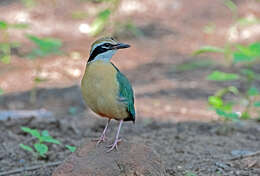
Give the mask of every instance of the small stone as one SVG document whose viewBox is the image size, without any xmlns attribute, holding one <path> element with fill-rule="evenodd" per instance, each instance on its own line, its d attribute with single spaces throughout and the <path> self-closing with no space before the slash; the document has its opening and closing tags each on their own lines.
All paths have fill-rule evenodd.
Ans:
<svg viewBox="0 0 260 176">
<path fill-rule="evenodd" d="M 231 152 L 232 156 L 237 156 L 235 157 L 239 156 L 242 156 L 250 154 L 254 153 L 253 152 L 248 150 L 232 150 Z"/>
<path fill-rule="evenodd" d="M 119 151 L 114 151 L 107 153 L 107 147 L 108 143 L 104 143 L 100 144 L 96 147 L 96 143 L 89 140 L 79 148 L 76 152 L 72 154 L 53 172 L 52 176 L 109 176 L 161 176 L 165 176 L 165 170 L 163 165 L 160 159 L 154 151 L 149 147 L 143 144 L 136 143 L 123 141 L 118 145 Z"/>
<path fill-rule="evenodd" d="M 216 162 L 215 165 L 219 168 L 224 169 L 228 169 L 230 167 L 228 165 L 222 162 Z"/>
</svg>

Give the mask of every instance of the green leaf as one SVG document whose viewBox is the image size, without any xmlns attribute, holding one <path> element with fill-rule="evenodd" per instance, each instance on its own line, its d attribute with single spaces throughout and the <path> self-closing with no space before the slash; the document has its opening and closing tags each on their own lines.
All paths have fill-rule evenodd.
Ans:
<svg viewBox="0 0 260 176">
<path fill-rule="evenodd" d="M 241 26 L 247 26 L 251 25 L 258 24 L 260 21 L 258 18 L 255 17 L 251 18 L 247 17 L 245 18 L 241 18 L 237 20 L 237 24 Z"/>
<path fill-rule="evenodd" d="M 247 91 L 247 95 L 252 96 L 260 95 L 259 94 L 259 90 L 255 87 L 251 86 L 253 87 L 249 87 L 251 88 Z"/>
<path fill-rule="evenodd" d="M 10 44 L 8 43 L 0 43 L 0 61 L 6 64 L 9 64 L 10 62 L 10 56 L 11 58 L 10 53 L 10 49 L 11 51 Z"/>
<path fill-rule="evenodd" d="M 10 55 L 10 44 L 8 43 L 0 43 L 0 51 L 5 55 Z"/>
<path fill-rule="evenodd" d="M 51 136 L 49 134 L 47 130 L 43 130 L 42 133 L 42 134 L 41 138 L 42 142 L 52 143 L 57 144 L 61 144 L 61 142 L 55 139 Z"/>
<path fill-rule="evenodd" d="M 61 142 L 55 139 L 51 136 L 43 136 L 42 139 L 43 142 L 51 143 L 56 144 L 61 144 Z"/>
<path fill-rule="evenodd" d="M 227 73 L 218 71 L 215 71 L 213 72 L 209 75 L 207 76 L 207 80 L 216 81 L 228 81 L 237 80 L 239 79 L 239 75 L 231 73 Z"/>
<path fill-rule="evenodd" d="M 254 102 L 254 106 L 256 107 L 260 107 L 260 101 L 256 101 L 258 102 Z"/>
<path fill-rule="evenodd" d="M 44 51 L 38 48 L 34 48 L 31 52 L 27 54 L 27 57 L 30 59 L 35 59 L 37 57 L 43 57 L 47 55 Z"/>
<path fill-rule="evenodd" d="M 260 50 L 259 52 L 260 48 L 260 42 L 257 42 L 250 44 L 249 47 L 252 52 L 256 55 L 260 55 Z"/>
<path fill-rule="evenodd" d="M 260 42 L 255 42 L 257 43 L 253 43 L 248 46 L 238 45 L 237 44 L 237 48 L 236 52 L 234 52 L 233 56 L 233 60 L 235 63 L 242 62 L 250 62 L 255 61 L 255 60 L 260 58 Z"/>
<path fill-rule="evenodd" d="M 196 174 L 189 171 L 189 172 L 186 173 L 185 176 L 198 176 Z"/>
<path fill-rule="evenodd" d="M 223 102 L 221 98 L 221 97 L 214 96 L 210 96 L 209 98 L 208 96 L 208 100 L 209 104 L 216 108 L 223 106 Z"/>
<path fill-rule="evenodd" d="M 4 93 L 3 89 L 1 87 L 0 89 L 0 95 L 3 95 Z"/>
<path fill-rule="evenodd" d="M 8 27 L 8 23 L 4 21 L 0 21 L 0 30 L 6 30 Z"/>
<path fill-rule="evenodd" d="M 37 36 L 29 35 L 28 33 L 27 38 L 29 39 L 33 42 L 41 49 L 45 51 L 53 51 L 53 49 L 56 49 L 61 47 L 62 45 L 61 41 L 57 39 L 51 38 L 38 38 Z"/>
<path fill-rule="evenodd" d="M 232 12 L 236 12 L 237 10 L 237 6 L 233 1 L 229 0 L 225 0 L 224 2 L 225 6 L 227 6 Z"/>
<path fill-rule="evenodd" d="M 221 107 L 219 108 L 222 110 L 226 112 L 229 112 L 229 114 L 232 110 L 233 105 L 234 107 L 234 103 L 232 102 L 228 102 L 226 103 Z"/>
<path fill-rule="evenodd" d="M 19 29 L 27 29 L 29 26 L 29 24 L 23 23 L 19 23 L 15 24 L 11 24 L 10 25 L 9 24 L 10 28 Z"/>
<path fill-rule="evenodd" d="M 34 42 L 37 47 L 38 48 L 33 49 L 28 55 L 29 58 L 42 57 L 52 54 L 59 54 L 61 53 L 60 49 L 62 45 L 62 42 L 60 40 L 53 38 L 40 38 L 36 36 L 27 34 L 26 37 L 33 42 Z"/>
<path fill-rule="evenodd" d="M 222 110 L 220 109 L 216 109 L 216 113 L 220 116 L 223 116 L 224 117 L 226 113 Z"/>
<path fill-rule="evenodd" d="M 76 151 L 76 147 L 74 146 L 66 145 L 64 146 L 72 152 L 75 152 Z"/>
<path fill-rule="evenodd" d="M 250 114 L 246 111 L 242 113 L 241 118 L 242 119 L 247 120 L 245 119 L 250 119 Z"/>
<path fill-rule="evenodd" d="M 225 117 L 223 118 L 234 120 L 238 120 L 239 119 L 239 115 L 237 113 L 231 112 L 229 113 L 224 111 L 220 109 L 216 109 L 216 113 L 220 116 Z"/>
<path fill-rule="evenodd" d="M 29 146 L 23 144 L 19 144 L 20 147 L 25 150 L 33 153 L 34 152 L 33 149 Z"/>
<path fill-rule="evenodd" d="M 47 130 L 44 130 L 41 132 L 42 136 L 50 136 Z"/>
<path fill-rule="evenodd" d="M 32 135 L 33 136 L 39 139 L 41 138 L 41 136 L 39 132 L 38 131 L 38 130 L 33 129 L 26 127 L 21 127 L 21 130 Z"/>
<path fill-rule="evenodd" d="M 108 9 L 101 11 L 98 15 L 98 16 L 91 25 L 90 28 L 91 26 L 91 30 L 90 34 L 93 36 L 94 36 L 101 32 L 104 28 L 107 21 L 108 20 L 111 13 L 112 12 Z"/>
<path fill-rule="evenodd" d="M 111 13 L 112 12 L 108 9 L 106 9 L 102 11 L 98 14 L 98 18 L 103 20 L 107 20 L 109 17 Z"/>
<path fill-rule="evenodd" d="M 26 8 L 30 8 L 34 6 L 35 6 L 36 2 L 36 0 L 21 0 L 23 4 Z"/>
<path fill-rule="evenodd" d="M 208 97 L 208 103 L 215 109 L 219 109 L 226 112 L 231 112 L 232 110 L 233 105 L 234 107 L 234 102 L 230 101 L 232 102 L 224 102 L 222 98 L 225 94 L 231 92 L 235 94 L 237 90 L 235 89 L 234 91 L 232 87 L 227 87 L 229 88 L 224 88 L 219 91 L 214 95 L 216 96 L 212 96 Z"/>
<path fill-rule="evenodd" d="M 255 60 L 255 58 L 250 56 L 243 53 L 234 52 L 236 53 L 233 54 L 233 59 L 234 63 L 245 62 L 251 62 Z"/>
<path fill-rule="evenodd" d="M 198 55 L 204 53 L 224 53 L 225 51 L 225 49 L 213 46 L 205 46 L 201 47 L 198 51 L 197 49 L 193 54 L 194 55 Z"/>
<path fill-rule="evenodd" d="M 251 43 L 253 44 L 249 45 L 249 47 L 252 53 L 252 56 L 256 58 L 256 59 L 260 59 L 260 42 L 254 42 L 256 43 Z"/>
<path fill-rule="evenodd" d="M 48 151 L 48 149 L 47 145 L 40 143 L 35 143 L 34 146 L 35 150 L 39 153 L 40 156 L 45 157 L 45 155 Z"/>
<path fill-rule="evenodd" d="M 0 58 L 1 62 L 3 62 L 5 64 L 9 64 L 11 59 L 10 56 L 11 55 L 5 55 L 1 57 Z"/>
<path fill-rule="evenodd" d="M 227 118 L 229 118 L 233 120 L 238 120 L 239 116 L 237 113 L 232 112 L 230 113 L 226 113 L 224 116 Z"/>
</svg>

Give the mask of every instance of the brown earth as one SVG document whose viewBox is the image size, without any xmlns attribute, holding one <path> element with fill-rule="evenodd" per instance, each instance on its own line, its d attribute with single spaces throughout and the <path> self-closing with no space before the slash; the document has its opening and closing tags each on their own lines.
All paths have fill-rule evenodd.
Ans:
<svg viewBox="0 0 260 176">
<path fill-rule="evenodd" d="M 121 145 L 120 151 L 107 153 L 107 147 L 109 144 L 105 142 L 97 146 L 95 141 L 87 140 L 77 151 L 67 158 L 65 162 L 55 169 L 53 176 L 104 176 L 110 175 L 111 176 L 140 176 L 144 175 L 155 176 L 165 176 L 165 170 L 160 159 L 156 153 L 152 149 L 145 145 L 141 143 L 131 143 L 124 141 Z"/>
<path fill-rule="evenodd" d="M 135 124 L 129 123 L 124 123 L 120 136 L 126 141 L 148 145 L 158 153 L 165 166 L 167 175 L 180 176 L 190 173 L 201 175 L 223 175 L 227 176 L 238 175 L 249 175 L 256 176 L 260 174 L 259 159 L 258 155 L 242 159 L 237 159 L 232 162 L 232 158 L 242 155 L 257 152 L 260 144 L 259 135 L 260 130 L 259 124 L 254 121 L 232 123 L 210 122 L 179 122 L 158 120 L 148 117 L 137 116 L 137 120 Z M 102 131 L 106 122 L 104 119 L 97 118 L 91 113 L 89 109 L 85 110 L 80 98 L 80 93 L 77 87 L 72 88 L 51 90 L 44 90 L 38 91 L 42 101 L 38 101 L 33 107 L 36 108 L 43 107 L 56 113 L 53 118 L 42 118 L 29 117 L 22 119 L 11 119 L 1 122 L 0 131 L 1 131 L 0 140 L 3 141 L 0 146 L 0 158 L 1 172 L 6 171 L 11 171 L 17 168 L 25 169 L 35 165 L 43 165 L 39 170 L 19 172 L 17 175 L 50 175 L 55 167 L 44 167 L 45 164 L 63 160 L 69 156 L 70 152 L 62 145 L 49 144 L 49 151 L 46 159 L 38 159 L 31 154 L 26 152 L 19 148 L 20 143 L 31 145 L 36 141 L 21 131 L 19 126 L 26 126 L 40 130 L 48 130 L 52 136 L 59 140 L 65 145 L 69 145 L 78 146 L 87 140 L 98 137 Z M 29 98 L 29 93 L 20 95 L 14 95 L 2 98 L 6 105 L 30 107 Z M 109 142 L 113 141 L 118 123 L 113 122 L 109 128 L 108 133 Z M 76 113 L 69 113 L 69 108 L 72 106 L 77 108 Z M 119 150 L 125 150 L 120 148 L 125 145 L 119 145 Z M 175 117 L 173 113 L 171 118 Z M 164 118 L 169 120 L 169 117 Z"/>
</svg>

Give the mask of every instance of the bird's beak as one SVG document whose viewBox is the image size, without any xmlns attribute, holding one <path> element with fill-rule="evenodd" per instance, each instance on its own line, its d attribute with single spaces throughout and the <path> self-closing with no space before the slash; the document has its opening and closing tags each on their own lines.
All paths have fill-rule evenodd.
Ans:
<svg viewBox="0 0 260 176">
<path fill-rule="evenodd" d="M 128 48 L 131 46 L 129 44 L 119 43 L 115 45 L 114 44 L 113 49 L 121 49 Z"/>
</svg>

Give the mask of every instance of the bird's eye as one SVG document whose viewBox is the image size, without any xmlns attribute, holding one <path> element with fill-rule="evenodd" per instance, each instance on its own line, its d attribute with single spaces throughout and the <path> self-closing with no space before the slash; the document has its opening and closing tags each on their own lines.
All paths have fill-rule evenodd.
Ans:
<svg viewBox="0 0 260 176">
<path fill-rule="evenodd" d="M 109 47 L 111 45 L 109 43 L 105 43 L 104 45 L 105 47 Z"/>
</svg>

